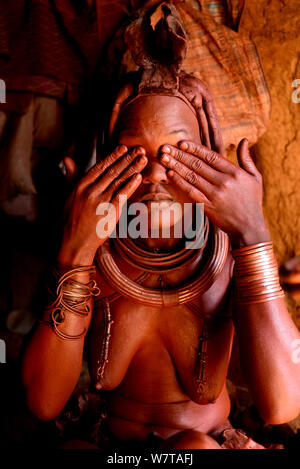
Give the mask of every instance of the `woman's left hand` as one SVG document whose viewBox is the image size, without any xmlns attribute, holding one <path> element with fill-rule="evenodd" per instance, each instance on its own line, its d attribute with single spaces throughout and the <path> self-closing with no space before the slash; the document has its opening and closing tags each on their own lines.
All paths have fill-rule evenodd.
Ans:
<svg viewBox="0 0 300 469">
<path fill-rule="evenodd" d="M 264 219 L 262 205 L 262 195 L 263 191 L 262 178 L 253 161 L 249 152 L 247 139 L 243 139 L 238 146 L 237 152 L 239 167 L 235 165 L 219 154 L 201 145 L 190 141 L 183 141 L 179 143 L 178 148 L 168 144 L 161 147 L 159 157 L 161 162 L 168 170 L 168 179 L 173 182 L 195 202 L 204 203 L 205 212 L 211 221 L 229 235 L 233 248 L 241 247 L 270 240 L 270 234 Z"/>
</svg>

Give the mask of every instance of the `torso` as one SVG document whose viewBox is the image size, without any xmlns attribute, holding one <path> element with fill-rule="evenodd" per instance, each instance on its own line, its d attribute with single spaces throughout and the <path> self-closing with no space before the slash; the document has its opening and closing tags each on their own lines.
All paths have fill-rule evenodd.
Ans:
<svg viewBox="0 0 300 469">
<path fill-rule="evenodd" d="M 127 298 L 122 297 L 111 303 L 111 313 L 114 322 L 112 326 L 108 359 L 103 377 L 97 386 L 106 392 L 109 406 L 108 425 L 114 434 L 121 439 L 144 439 L 150 431 L 164 439 L 184 429 L 197 429 L 206 433 L 211 433 L 224 423 L 228 416 L 230 408 L 229 399 L 226 388 L 226 376 L 232 346 L 233 328 L 230 316 L 230 285 L 232 265 L 232 260 L 229 255 L 225 267 L 215 282 L 194 304 L 198 309 L 191 309 L 185 305 L 174 307 L 152 307 L 137 303 Z M 92 381 L 96 384 L 98 362 L 104 332 L 102 307 L 99 302 L 95 305 L 89 345 L 89 364 Z M 202 330 L 205 317 L 209 317 L 208 326 L 207 358 L 205 366 L 205 384 L 201 393 L 197 392 L 196 369 L 197 354 Z M 110 296 L 113 292 L 98 271 L 98 283 L 102 288 L 102 297 Z M 158 278 L 152 277 L 145 286 L 154 286 Z M 128 274 L 134 279 L 138 274 L 132 268 Z"/>
</svg>

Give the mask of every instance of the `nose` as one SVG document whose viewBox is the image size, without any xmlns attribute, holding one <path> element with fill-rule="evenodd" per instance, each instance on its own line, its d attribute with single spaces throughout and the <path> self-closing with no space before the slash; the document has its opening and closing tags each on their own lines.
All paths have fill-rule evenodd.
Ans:
<svg viewBox="0 0 300 469">
<path fill-rule="evenodd" d="M 159 184 L 167 183 L 168 179 L 167 177 L 166 168 L 160 164 L 157 160 L 152 160 L 149 158 L 148 163 L 146 167 L 143 172 L 143 183 L 146 184 L 154 184 L 161 183 Z"/>
</svg>

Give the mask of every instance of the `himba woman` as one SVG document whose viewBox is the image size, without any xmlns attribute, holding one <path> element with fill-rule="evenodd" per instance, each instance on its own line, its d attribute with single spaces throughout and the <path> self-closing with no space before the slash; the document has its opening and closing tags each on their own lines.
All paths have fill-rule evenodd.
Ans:
<svg viewBox="0 0 300 469">
<path fill-rule="evenodd" d="M 23 377 L 29 409 L 42 420 L 53 419 L 60 413 L 69 399 L 80 375 L 84 346 L 88 348 L 88 360 L 92 386 L 105 396 L 109 413 L 102 426 L 114 441 L 150 441 L 160 448 L 262 448 L 251 439 L 232 428 L 228 421 L 230 402 L 226 386 L 226 376 L 231 353 L 234 329 L 237 333 L 242 368 L 255 403 L 264 422 L 280 424 L 296 417 L 300 407 L 300 365 L 292 360 L 293 344 L 299 334 L 286 308 L 278 278 L 277 267 L 269 232 L 262 211 L 262 178 L 249 154 L 247 140 L 243 139 L 237 149 L 238 166 L 225 159 L 220 129 L 210 93 L 201 81 L 181 70 L 186 51 L 186 36 L 173 5 L 162 6 L 162 16 L 153 30 L 148 17 L 134 21 L 127 30 L 127 40 L 139 71 L 128 76 L 115 101 L 101 158 L 77 184 L 67 203 L 64 233 L 56 264 L 56 282 L 52 297 L 26 349 L 23 364 Z M 115 208 L 118 220 L 125 201 L 144 203 L 147 219 L 153 217 L 159 235 L 169 222 L 170 236 L 126 238 L 117 235 L 108 239 L 116 227 L 111 225 L 110 233 L 101 236 L 96 224 L 107 215 L 96 208 L 109 201 Z M 179 210 L 168 223 L 166 215 L 174 201 L 181 208 L 187 203 L 203 203 L 205 213 L 201 245 L 196 249 L 187 249 L 184 238 L 175 237 L 175 222 L 180 222 Z M 68 175 L 71 179 L 76 169 L 73 160 L 65 158 Z M 91 443 L 73 442 L 69 447 L 93 447 Z"/>
</svg>

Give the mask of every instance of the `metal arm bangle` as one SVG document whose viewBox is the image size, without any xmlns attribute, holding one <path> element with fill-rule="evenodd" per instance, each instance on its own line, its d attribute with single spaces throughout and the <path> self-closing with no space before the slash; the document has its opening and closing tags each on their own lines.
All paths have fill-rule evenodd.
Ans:
<svg viewBox="0 0 300 469">
<path fill-rule="evenodd" d="M 284 297 L 284 293 L 280 286 L 277 263 L 273 250 L 273 244 L 271 240 L 270 242 L 261 243 L 234 250 L 231 253 L 235 261 L 234 271 L 233 271 L 236 288 L 236 300 L 239 305 L 247 305 L 265 302 Z"/>
<path fill-rule="evenodd" d="M 79 334 L 72 336 L 67 334 L 59 329 L 59 327 L 65 320 L 65 313 L 68 312 L 83 318 L 88 316 L 90 309 L 90 302 L 92 297 L 100 294 L 100 290 L 97 285 L 95 280 L 91 279 L 91 276 L 95 274 L 96 270 L 94 265 L 90 266 L 84 266 L 75 268 L 65 273 L 59 278 L 56 290 L 56 297 L 54 301 L 46 307 L 46 312 L 50 313 L 50 321 L 40 320 L 40 323 L 46 325 L 51 326 L 56 335 L 66 340 L 74 340 L 84 336 L 86 332 L 86 328 Z M 90 280 L 86 283 L 79 282 L 77 278 L 76 281 L 73 277 L 81 273 L 88 274 Z"/>
</svg>

